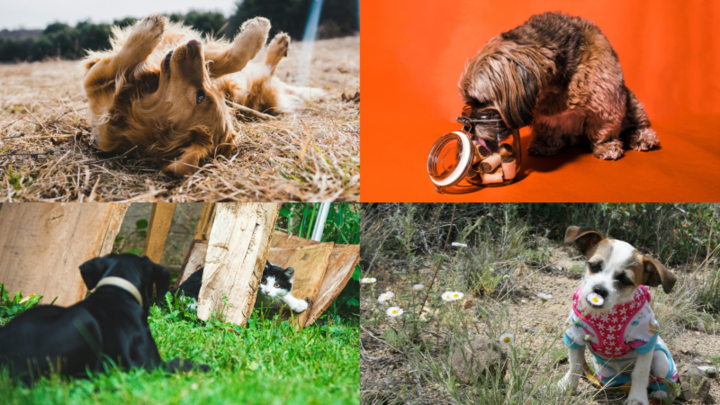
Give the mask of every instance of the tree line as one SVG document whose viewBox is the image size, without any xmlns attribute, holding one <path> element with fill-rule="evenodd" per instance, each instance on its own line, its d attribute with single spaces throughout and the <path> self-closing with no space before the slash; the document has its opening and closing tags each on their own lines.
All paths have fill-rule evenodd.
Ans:
<svg viewBox="0 0 720 405">
<path fill-rule="evenodd" d="M 13 38 L 0 36 L 0 62 L 40 61 L 49 58 L 57 58 L 73 60 L 84 57 L 89 49 L 95 51 L 110 49 L 111 26 L 124 27 L 136 23 L 136 18 L 125 18 L 109 24 L 86 21 L 77 23 L 74 27 L 64 23 L 58 22 L 48 25 L 38 37 Z M 226 36 L 232 38 L 244 21 L 255 16 L 263 16 L 269 19 L 273 25 L 271 36 L 280 31 L 286 32 L 295 40 L 301 40 L 313 1 L 317 0 L 239 0 L 234 15 L 227 19 L 221 12 L 211 12 L 191 11 L 186 14 L 167 14 L 168 19 L 173 22 L 181 22 L 205 34 L 220 37 Z M 359 8 L 356 0 L 324 0 L 318 32 L 318 38 L 327 38 L 352 35 L 359 31 Z"/>
</svg>

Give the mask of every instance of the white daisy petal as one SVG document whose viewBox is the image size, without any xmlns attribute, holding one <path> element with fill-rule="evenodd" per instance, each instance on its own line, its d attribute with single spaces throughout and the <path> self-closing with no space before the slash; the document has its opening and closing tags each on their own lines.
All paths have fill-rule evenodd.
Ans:
<svg viewBox="0 0 720 405">
<path fill-rule="evenodd" d="M 386 310 L 386 312 L 387 316 L 394 317 L 398 317 L 402 315 L 404 311 L 401 308 L 397 307 L 391 307 Z"/>
<path fill-rule="evenodd" d="M 422 284 L 417 284 L 413 286 L 413 289 L 416 290 L 422 290 L 424 289 L 424 285 Z"/>
<path fill-rule="evenodd" d="M 467 244 L 465 244 L 457 242 L 453 242 L 452 245 L 452 246 L 463 247 L 467 247 Z"/>
<path fill-rule="evenodd" d="M 509 333 L 506 333 L 501 335 L 499 341 L 502 346 L 507 346 L 514 341 L 514 337 L 513 335 Z"/>
</svg>

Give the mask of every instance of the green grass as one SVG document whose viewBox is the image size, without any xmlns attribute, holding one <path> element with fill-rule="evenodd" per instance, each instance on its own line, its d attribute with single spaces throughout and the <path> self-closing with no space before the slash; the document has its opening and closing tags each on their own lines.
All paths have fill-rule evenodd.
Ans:
<svg viewBox="0 0 720 405">
<path fill-rule="evenodd" d="M 143 370 L 135 369 L 125 372 L 114 370 L 85 379 L 62 379 L 57 377 L 43 380 L 31 388 L 20 385 L 9 377 L 6 372 L 0 373 L 0 404 L 157 404 L 228 404 L 251 403 L 276 404 L 350 404 L 359 402 L 359 329 L 357 324 L 348 323 L 340 318 L 329 319 L 325 315 L 319 323 L 297 332 L 289 323 L 278 318 L 266 319 L 255 310 L 246 328 L 233 328 L 233 325 L 213 320 L 203 324 L 197 321 L 192 314 L 182 314 L 177 311 L 167 311 L 156 306 L 151 309 L 149 324 L 163 360 L 179 357 L 209 365 L 213 370 L 207 373 L 193 372 L 170 375 L 159 371 L 149 373 Z M 232 327 L 237 333 L 228 331 Z"/>
</svg>

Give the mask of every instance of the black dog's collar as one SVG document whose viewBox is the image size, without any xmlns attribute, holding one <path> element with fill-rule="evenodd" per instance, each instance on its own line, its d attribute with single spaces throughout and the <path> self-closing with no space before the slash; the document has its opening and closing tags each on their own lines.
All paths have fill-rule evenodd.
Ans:
<svg viewBox="0 0 720 405">
<path fill-rule="evenodd" d="M 143 301 L 139 291 L 133 284 L 123 278 L 111 276 L 102 279 L 97 285 L 93 291 L 96 291 L 99 287 L 104 286 L 115 286 L 121 288 L 125 290 L 134 296 L 139 303 L 142 308 L 143 304 Z"/>
</svg>

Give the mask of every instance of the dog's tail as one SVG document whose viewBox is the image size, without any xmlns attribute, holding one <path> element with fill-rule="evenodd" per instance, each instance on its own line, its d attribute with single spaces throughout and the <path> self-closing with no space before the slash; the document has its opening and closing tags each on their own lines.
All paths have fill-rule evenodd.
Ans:
<svg viewBox="0 0 720 405">
<path fill-rule="evenodd" d="M 650 128 L 651 124 L 642 104 L 631 90 L 626 87 L 627 100 L 626 101 L 626 113 L 622 123 L 622 131 L 621 136 L 627 146 L 638 151 L 646 151 L 658 147 L 660 142 L 656 132 Z"/>
</svg>

